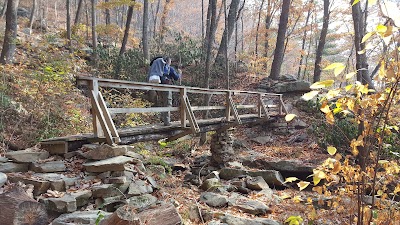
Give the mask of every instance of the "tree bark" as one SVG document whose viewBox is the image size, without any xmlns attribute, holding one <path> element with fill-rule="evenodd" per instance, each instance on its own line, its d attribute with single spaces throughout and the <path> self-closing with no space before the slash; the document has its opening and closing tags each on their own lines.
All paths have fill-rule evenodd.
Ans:
<svg viewBox="0 0 400 225">
<path fill-rule="evenodd" d="M 29 27 L 30 31 L 32 31 L 33 21 L 34 23 L 34 18 L 36 10 L 37 0 L 32 0 L 32 7 L 29 23 Z"/>
<path fill-rule="evenodd" d="M 270 75 L 269 77 L 274 80 L 278 79 L 280 75 L 281 66 L 283 62 L 284 54 L 284 46 L 287 27 L 288 22 L 288 18 L 290 6 L 290 0 L 283 0 L 282 8 L 281 12 L 277 39 L 276 46 L 274 54 L 274 58 L 272 63 Z"/>
<path fill-rule="evenodd" d="M 165 2 L 161 18 L 160 31 L 160 40 L 161 44 L 163 44 L 165 35 L 167 30 L 166 21 L 168 13 L 170 8 L 170 3 L 171 5 L 173 1 L 171 0 L 165 0 Z"/>
<path fill-rule="evenodd" d="M 3 7 L 1 13 L 1 18 L 3 18 L 5 16 L 7 7 L 8 0 L 4 0 Z"/>
<path fill-rule="evenodd" d="M 79 0 L 76 12 L 74 23 L 74 25 L 76 25 L 80 23 L 80 18 L 82 9 L 83 1 L 84 0 Z"/>
<path fill-rule="evenodd" d="M 276 0 L 268 0 L 267 9 L 267 14 L 265 20 L 265 26 L 266 30 L 265 37 L 264 49 L 265 47 L 264 53 L 264 57 L 268 57 L 269 45 L 269 30 L 271 26 L 274 12 L 275 12 L 275 10 L 274 8 L 276 4 L 276 2 L 274 2 L 274 6 L 271 2 Z"/>
<path fill-rule="evenodd" d="M 210 21 L 206 24 L 210 27 L 207 27 L 207 31 L 206 35 L 207 39 L 206 43 L 208 43 L 207 45 L 206 54 L 205 69 L 204 86 L 205 88 L 209 88 L 210 84 L 211 64 L 212 52 L 212 43 L 214 42 L 216 29 L 214 26 L 217 26 L 216 19 L 217 21 L 217 14 L 216 16 L 217 6 L 217 0 L 209 0 L 208 10 L 208 14 L 207 17 Z M 200 138 L 199 145 L 203 145 L 206 141 L 207 135 L 206 133 L 202 133 Z M 204 96 L 203 105 L 209 106 L 210 97 L 209 94 Z M 203 118 L 207 118 L 208 112 L 209 111 L 205 111 L 203 114 Z"/>
<path fill-rule="evenodd" d="M 14 187 L 11 191 L 1 194 L 0 195 L 0 218 L 1 224 L 8 225 L 27 225 L 44 224 L 48 224 L 48 218 L 46 210 L 43 204 L 39 203 L 35 200 L 29 196 L 28 196 L 26 192 L 19 187 Z"/>
<path fill-rule="evenodd" d="M 154 15 L 153 33 L 153 38 L 157 37 L 156 36 L 156 32 L 157 22 L 160 6 L 161 4 L 161 0 L 158 0 L 158 1 L 155 14 Z"/>
<path fill-rule="evenodd" d="M 72 53 L 71 36 L 71 24 L 70 7 L 70 0 L 66 0 L 67 17 L 66 20 L 67 31 L 68 47 L 70 53 Z"/>
<path fill-rule="evenodd" d="M 17 10 L 19 2 L 19 0 L 8 0 L 6 14 L 6 26 L 4 39 L 2 53 L 1 51 L 0 62 L 2 64 L 8 64 L 12 63 L 12 62 L 16 47 L 17 25 Z"/>
<path fill-rule="evenodd" d="M 259 30 L 261 18 L 262 11 L 265 1 L 266 0 L 262 0 L 258 14 L 258 18 L 256 32 L 255 49 L 255 55 L 258 56 L 258 44 Z"/>
<path fill-rule="evenodd" d="M 143 19 L 142 38 L 143 54 L 144 60 L 142 61 L 146 63 L 150 61 L 149 46 L 148 36 L 149 32 L 149 22 L 148 24 L 149 16 L 149 2 L 148 0 L 144 0 L 143 7 Z"/>
<path fill-rule="evenodd" d="M 92 36 L 93 54 L 93 61 L 96 66 L 97 64 L 97 42 L 96 21 L 96 9 L 95 7 L 97 3 L 97 0 L 91 0 L 92 2 L 91 7 L 92 13 L 92 22 L 91 26 L 92 30 Z"/>
<path fill-rule="evenodd" d="M 105 10 L 105 21 L 106 25 L 110 25 L 111 23 L 111 19 L 110 10 L 111 9 L 107 8 Z M 106 3 L 110 1 L 109 0 L 105 0 Z"/>
<path fill-rule="evenodd" d="M 330 12 L 329 11 L 329 7 L 330 1 L 328 0 L 324 0 L 324 12 L 323 25 L 319 39 L 318 45 L 316 53 L 316 58 L 315 62 L 314 71 L 313 81 L 314 83 L 320 81 L 321 71 L 321 66 L 322 56 L 324 48 L 326 42 L 326 38 L 328 30 Z"/>
<path fill-rule="evenodd" d="M 123 40 L 121 46 L 121 48 L 119 54 L 121 56 L 123 55 L 126 49 L 126 46 L 129 35 L 130 27 L 131 22 L 133 13 L 133 6 L 134 5 L 130 5 L 128 9 L 127 16 L 126 24 L 125 29 Z M 132 4 L 136 1 L 135 0 L 131 1 L 133 2 Z"/>
<path fill-rule="evenodd" d="M 224 57 L 224 52 L 228 49 L 224 49 L 228 46 L 232 36 L 234 29 L 239 8 L 239 0 L 232 0 L 232 1 L 229 8 L 228 21 L 227 25 L 224 30 L 222 39 L 219 48 L 215 62 L 215 63 L 220 64 L 222 64 Z"/>
<path fill-rule="evenodd" d="M 303 36 L 302 41 L 302 46 L 300 54 L 299 68 L 298 69 L 297 78 L 300 79 L 302 66 L 303 64 L 304 55 L 305 49 L 305 45 L 307 37 L 307 28 L 310 17 L 311 16 L 313 0 L 310 0 L 310 2 L 309 6 L 305 23 L 304 28 Z"/>
<path fill-rule="evenodd" d="M 362 39 L 363 36 L 364 38 L 365 32 L 365 24 L 361 10 L 361 8 L 360 3 L 358 3 L 353 6 L 352 7 L 352 14 L 354 29 L 355 39 L 354 37 L 355 47 L 357 53 L 365 49 L 365 43 L 361 43 Z M 365 53 L 363 54 L 356 54 L 356 62 L 357 76 L 357 80 L 361 82 L 363 84 L 368 84 L 369 88 L 373 89 L 375 88 L 369 75 L 368 74 L 368 66 L 366 54 Z M 349 1 L 351 5 L 353 1 Z"/>
</svg>

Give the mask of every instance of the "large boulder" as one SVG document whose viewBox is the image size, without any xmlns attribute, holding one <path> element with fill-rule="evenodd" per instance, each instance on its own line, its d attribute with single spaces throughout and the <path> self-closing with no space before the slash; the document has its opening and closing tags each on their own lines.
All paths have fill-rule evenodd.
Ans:
<svg viewBox="0 0 400 225">
<path fill-rule="evenodd" d="M 49 157 L 49 153 L 46 151 L 38 151 L 31 149 L 25 149 L 27 150 L 23 150 L 11 152 L 6 153 L 5 156 L 15 162 L 20 163 L 26 163 L 35 162 L 39 160 L 43 160 L 48 158 Z"/>
<path fill-rule="evenodd" d="M 203 192 L 200 196 L 200 200 L 210 206 L 215 207 L 223 207 L 227 205 L 228 203 L 228 199 L 226 196 L 210 192 Z"/>
<path fill-rule="evenodd" d="M 294 81 L 278 83 L 274 85 L 271 89 L 273 92 L 278 93 L 300 92 L 307 92 L 311 90 L 310 87 L 311 84 L 310 83 L 306 81 L 298 80 L 299 81 Z"/>
<path fill-rule="evenodd" d="M 129 157 L 123 156 L 119 156 L 111 158 L 93 162 L 85 163 L 83 165 L 87 172 L 100 172 L 98 173 L 109 171 L 124 171 L 125 169 L 125 164 L 130 163 L 134 161 L 134 159 Z"/>
<path fill-rule="evenodd" d="M 96 224 L 96 222 L 100 215 L 105 217 L 111 215 L 111 213 L 106 212 L 99 210 L 93 210 L 91 211 L 79 211 L 71 213 L 65 214 L 63 214 L 54 220 L 52 221 L 52 225 L 64 225 L 83 224 Z"/>
<path fill-rule="evenodd" d="M 0 163 L 0 172 L 6 173 L 21 172 L 27 172 L 29 167 L 29 164 L 25 163 L 19 163 L 8 162 L 4 163 Z"/>
<path fill-rule="evenodd" d="M 0 187 L 1 187 L 6 183 L 8 178 L 7 179 L 7 175 L 1 172 L 0 173 Z"/>
</svg>

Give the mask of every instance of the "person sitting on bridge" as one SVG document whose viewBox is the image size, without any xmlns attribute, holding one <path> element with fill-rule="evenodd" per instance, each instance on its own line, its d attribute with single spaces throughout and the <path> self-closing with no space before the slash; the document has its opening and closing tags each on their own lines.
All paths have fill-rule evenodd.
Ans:
<svg viewBox="0 0 400 225">
<path fill-rule="evenodd" d="M 156 79 L 155 83 L 168 84 L 172 84 L 181 78 L 181 73 L 180 69 L 176 70 L 171 65 L 171 58 L 167 57 L 165 59 L 160 57 L 153 60 L 150 64 L 149 77 L 148 75 L 149 82 L 154 82 Z M 172 91 L 162 91 L 161 93 L 157 93 L 160 95 L 159 101 L 159 105 L 163 107 L 172 107 Z M 165 112 L 161 112 L 161 116 L 165 126 L 171 125 L 170 118 L 170 111 Z M 159 77 L 159 82 L 157 81 Z M 158 78 L 155 76 L 159 76 Z"/>
</svg>

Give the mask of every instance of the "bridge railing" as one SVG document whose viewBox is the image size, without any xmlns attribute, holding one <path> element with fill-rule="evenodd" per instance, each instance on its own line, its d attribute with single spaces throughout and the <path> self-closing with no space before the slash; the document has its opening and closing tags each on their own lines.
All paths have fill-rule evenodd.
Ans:
<svg viewBox="0 0 400 225">
<path fill-rule="evenodd" d="M 248 117 L 268 118 L 272 115 L 284 115 L 287 113 L 283 102 L 281 94 L 268 93 L 249 91 L 210 89 L 194 87 L 158 84 L 109 79 L 98 78 L 83 76 L 77 77 L 77 85 L 83 85 L 88 87 L 91 100 L 93 127 L 93 132 L 96 137 L 105 137 L 108 143 L 118 143 L 120 139 L 118 132 L 111 116 L 112 114 L 137 113 L 178 112 L 181 128 L 190 128 L 191 133 L 196 133 L 200 131 L 198 123 L 199 120 L 195 114 L 195 112 L 210 110 L 222 110 L 224 116 L 217 118 L 227 122 L 235 122 L 240 124 L 242 119 Z M 109 108 L 106 103 L 100 91 L 99 87 L 118 89 L 126 89 L 148 91 L 170 91 L 179 95 L 179 105 L 172 107 L 130 108 Z M 223 102 L 223 104 L 211 105 L 193 105 L 189 99 L 189 94 L 197 94 L 222 96 L 223 100 L 218 102 Z M 250 114 L 248 110 L 255 112 Z"/>
</svg>

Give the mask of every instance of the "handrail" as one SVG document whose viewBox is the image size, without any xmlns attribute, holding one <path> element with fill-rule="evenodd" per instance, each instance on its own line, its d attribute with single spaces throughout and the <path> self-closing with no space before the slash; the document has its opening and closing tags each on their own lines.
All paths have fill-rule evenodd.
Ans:
<svg viewBox="0 0 400 225">
<path fill-rule="evenodd" d="M 180 126 L 188 132 L 186 126 L 188 123 L 193 133 L 201 132 L 194 112 L 194 111 L 215 110 L 225 110 L 225 122 L 231 122 L 232 117 L 236 124 L 241 124 L 241 118 L 251 117 L 255 116 L 261 118 L 270 118 L 270 109 L 276 109 L 279 116 L 287 113 L 282 98 L 282 94 L 268 93 L 251 91 L 216 89 L 211 89 L 196 87 L 183 86 L 159 84 L 110 79 L 82 76 L 76 77 L 76 85 L 84 85 L 88 86 L 91 92 L 92 106 L 93 130 L 96 137 L 105 136 L 107 141 L 112 144 L 120 139 L 110 115 L 122 113 L 147 113 L 176 111 L 180 111 Z M 180 105 L 176 107 L 129 108 L 107 108 L 103 102 L 98 103 L 96 99 L 103 100 L 99 88 L 102 87 L 132 89 L 146 91 L 150 90 L 155 91 L 169 91 L 179 93 L 180 97 Z M 225 101 L 223 105 L 205 106 L 192 106 L 187 94 L 224 95 Z M 256 110 L 258 114 L 248 114 L 250 109 Z M 243 104 L 253 100 L 257 100 L 251 104 Z M 252 95 L 256 98 L 247 98 Z"/>
</svg>

